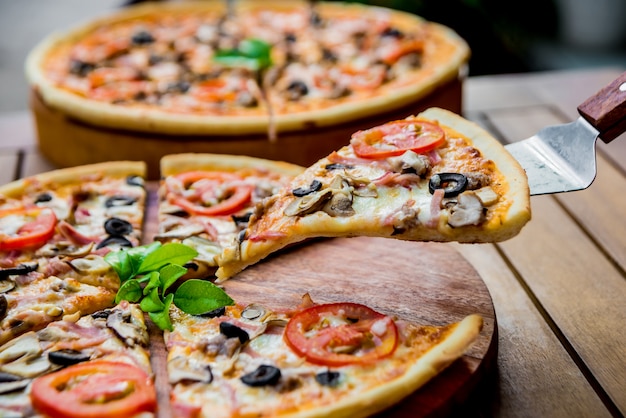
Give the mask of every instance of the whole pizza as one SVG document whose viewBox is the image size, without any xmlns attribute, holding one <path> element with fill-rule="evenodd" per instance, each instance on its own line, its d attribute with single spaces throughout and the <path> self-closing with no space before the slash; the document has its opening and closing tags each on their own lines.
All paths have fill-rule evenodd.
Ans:
<svg viewBox="0 0 626 418">
<path fill-rule="evenodd" d="M 426 96 L 441 85 L 457 79 L 469 56 L 468 45 L 449 28 L 407 13 L 384 8 L 337 2 L 275 1 L 216 1 L 188 2 L 184 1 L 131 7 L 63 33 L 51 35 L 32 51 L 26 63 L 27 76 L 34 90 L 48 107 L 90 125 L 151 133 L 185 135 L 217 135 L 268 134 L 273 138 L 279 132 L 306 130 L 315 126 L 328 126 L 360 119 L 404 106 Z"/>
</svg>

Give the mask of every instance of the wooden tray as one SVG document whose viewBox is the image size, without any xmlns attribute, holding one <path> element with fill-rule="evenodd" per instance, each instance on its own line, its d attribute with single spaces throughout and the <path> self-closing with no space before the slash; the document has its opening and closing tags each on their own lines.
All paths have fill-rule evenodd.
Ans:
<svg viewBox="0 0 626 418">
<path fill-rule="evenodd" d="M 459 407 L 495 365 L 497 353 L 497 330 L 495 313 L 488 289 L 474 268 L 449 244 L 411 242 L 380 238 L 359 237 L 313 240 L 283 251 L 245 270 L 224 284 L 225 291 L 238 302 L 246 303 L 255 302 L 276 307 L 293 307 L 299 303 L 303 294 L 308 292 L 316 303 L 348 301 L 365 304 L 381 312 L 394 315 L 410 321 L 437 325 L 457 321 L 471 313 L 478 313 L 484 318 L 484 327 L 478 339 L 465 355 L 433 380 L 399 404 L 380 415 L 385 417 L 410 418 L 446 416 Z M 154 221 L 156 198 L 153 191 L 155 185 L 151 184 L 145 238 L 149 243 L 156 229 Z M 167 381 L 157 381 L 157 389 L 162 406 L 158 418 L 169 418 Z M 151 347 L 154 371 L 165 370 L 165 352 L 162 344 Z"/>
<path fill-rule="evenodd" d="M 265 133 L 235 137 L 222 136 L 164 135 L 109 129 L 90 125 L 69 117 L 61 111 L 49 107 L 35 91 L 30 92 L 30 107 L 34 117 L 40 151 L 56 166 L 67 167 L 114 160 L 140 160 L 148 162 L 148 178 L 154 180 L 159 179 L 159 162 L 162 156 L 169 154 L 193 152 L 246 155 L 274 160 L 281 160 L 305 166 L 309 166 L 332 151 L 347 144 L 352 133 L 393 120 L 401 119 L 433 106 L 445 108 L 456 113 L 461 113 L 462 79 L 455 79 L 439 87 L 427 96 L 399 109 L 359 120 L 324 128 L 311 127 L 301 131 L 279 133 L 276 141 L 270 142 Z"/>
</svg>

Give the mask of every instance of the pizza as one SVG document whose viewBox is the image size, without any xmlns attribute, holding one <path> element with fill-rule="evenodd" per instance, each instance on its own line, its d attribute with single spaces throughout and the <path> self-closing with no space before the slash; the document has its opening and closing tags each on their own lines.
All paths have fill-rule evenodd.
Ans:
<svg viewBox="0 0 626 418">
<path fill-rule="evenodd" d="M 193 260 L 195 270 L 193 275 L 205 277 L 214 275 L 217 268 L 217 259 L 223 248 L 232 242 L 247 225 L 248 219 L 255 206 L 276 193 L 305 168 L 287 163 L 243 156 L 188 153 L 164 156 L 161 160 L 161 176 L 158 206 L 158 230 L 153 239 L 163 243 L 172 242 L 180 242 L 197 250 L 198 256 Z"/>
<path fill-rule="evenodd" d="M 0 346 L 0 416 L 9 417 L 46 416 L 57 417 L 154 416 L 156 409 L 156 395 L 150 361 L 147 329 L 143 313 L 137 306 L 124 301 L 112 308 L 97 311 L 89 315 L 68 317 L 51 323 L 39 331 L 30 331 Z"/>
<path fill-rule="evenodd" d="M 314 126 L 331 126 L 397 109 L 424 97 L 440 86 L 458 78 L 469 57 L 469 49 L 465 41 L 449 28 L 410 14 L 385 8 L 337 2 L 311 2 L 302 1 L 168 2 L 131 7 L 65 32 L 51 35 L 32 51 L 27 60 L 26 71 L 30 84 L 46 105 L 75 119 L 92 125 L 135 131 L 179 135 L 214 135 L 225 136 L 269 133 L 271 138 L 281 132 L 309 129 Z"/>
<path fill-rule="evenodd" d="M 16 181 L 0 187 L 0 345 L 21 334 L 43 328 L 49 323 L 77 313 L 88 314 L 110 306 L 120 285 L 119 278 L 103 258 L 109 251 L 136 246 L 141 242 L 146 194 L 143 180 L 146 169 L 144 162 L 118 161 L 56 170 Z"/>
<path fill-rule="evenodd" d="M 222 281 L 284 247 L 310 238 L 328 237 L 374 236 L 406 240 L 472 243 L 502 241 L 515 236 L 530 218 L 530 196 L 526 174 L 517 161 L 487 132 L 470 121 L 443 109 L 432 108 L 418 115 L 354 133 L 349 144 L 320 160 L 294 179 L 288 187 L 256 207 L 246 229 L 220 256 L 217 278 Z"/>
<path fill-rule="evenodd" d="M 471 122 L 442 109 L 431 109 L 416 116 L 354 133 L 350 143 L 307 169 L 292 164 L 244 156 L 190 153 L 170 155 L 161 159 L 161 179 L 154 189 L 146 188 L 144 162 L 120 161 L 56 170 L 0 186 L 0 416 L 106 417 L 111 416 L 149 417 L 169 411 L 177 417 L 294 416 L 367 416 L 381 412 L 410 395 L 467 352 L 480 334 L 484 322 L 478 314 L 467 313 L 450 322 L 419 323 L 391 310 L 351 301 L 350 295 L 333 295 L 332 302 L 316 303 L 304 288 L 302 300 L 286 307 L 267 295 L 256 294 L 254 303 L 238 301 L 227 293 L 234 288 L 218 283 L 289 245 L 311 238 L 361 235 L 425 241 L 494 242 L 513 237 L 530 218 L 528 188 L 524 172 L 490 135 Z M 146 216 L 149 189 L 154 190 L 155 216 Z M 150 223 L 155 235 L 143 232 Z"/>
<path fill-rule="evenodd" d="M 463 354 L 477 337 L 482 325 L 482 317 L 470 314 L 459 322 L 440 326 L 414 324 L 376 311 L 362 304 L 347 302 L 316 304 L 307 293 L 300 305 L 289 310 L 275 310 L 262 304 L 231 305 L 197 317 L 173 310 L 173 330 L 165 332 L 169 381 L 172 386 L 171 399 L 174 415 L 178 417 L 233 417 L 237 416 L 316 417 L 366 417 L 386 409 L 416 390 Z"/>
</svg>

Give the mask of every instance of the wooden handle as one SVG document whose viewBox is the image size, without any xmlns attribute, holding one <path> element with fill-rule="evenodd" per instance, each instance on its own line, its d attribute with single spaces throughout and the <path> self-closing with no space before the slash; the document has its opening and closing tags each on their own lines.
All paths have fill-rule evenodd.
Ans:
<svg viewBox="0 0 626 418">
<path fill-rule="evenodd" d="M 578 108 L 578 112 L 592 125 L 599 131 L 600 137 L 606 144 L 626 131 L 626 71 L 615 80 L 582 103 Z"/>
</svg>

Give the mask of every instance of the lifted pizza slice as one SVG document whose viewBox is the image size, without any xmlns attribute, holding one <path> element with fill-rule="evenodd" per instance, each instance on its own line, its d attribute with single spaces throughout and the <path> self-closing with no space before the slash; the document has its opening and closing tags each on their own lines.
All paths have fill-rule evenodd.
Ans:
<svg viewBox="0 0 626 418">
<path fill-rule="evenodd" d="M 530 198 L 527 178 L 523 169 L 495 138 L 475 124 L 451 112 L 432 107 L 418 116 L 392 122 L 353 134 L 350 144 L 320 160 L 296 178 L 278 194 L 256 207 L 245 232 L 226 249 L 218 261 L 220 267 L 216 273 L 219 280 L 224 280 L 282 248 L 309 238 L 365 236 L 386 237 L 405 240 L 473 243 L 502 241 L 515 236 L 530 218 Z"/>
</svg>

